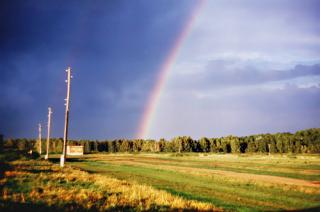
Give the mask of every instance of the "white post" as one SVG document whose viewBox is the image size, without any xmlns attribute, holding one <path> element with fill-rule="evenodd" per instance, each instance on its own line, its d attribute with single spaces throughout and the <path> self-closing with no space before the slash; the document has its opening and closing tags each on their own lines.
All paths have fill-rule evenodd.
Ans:
<svg viewBox="0 0 320 212">
<path fill-rule="evenodd" d="M 46 154 L 45 159 L 47 160 L 49 156 L 49 148 L 50 136 L 51 120 L 51 116 L 52 112 L 51 107 L 48 107 L 48 126 L 47 135 L 47 139 Z"/>
<path fill-rule="evenodd" d="M 40 157 L 42 153 L 42 134 L 41 130 L 42 130 L 40 122 L 38 125 L 39 135 L 39 139 L 38 137 L 39 141 L 39 148 L 38 146 L 39 152 Z"/>
<path fill-rule="evenodd" d="M 66 79 L 67 87 L 67 95 L 65 101 L 66 101 L 65 105 L 66 107 L 65 114 L 65 118 L 64 135 L 63 153 L 61 156 L 60 159 L 60 166 L 63 167 L 66 160 L 67 151 L 68 133 L 69 115 L 69 110 L 70 92 L 70 85 L 72 76 L 71 75 L 71 69 L 69 66 L 66 71 L 67 73 L 67 81 Z"/>
</svg>

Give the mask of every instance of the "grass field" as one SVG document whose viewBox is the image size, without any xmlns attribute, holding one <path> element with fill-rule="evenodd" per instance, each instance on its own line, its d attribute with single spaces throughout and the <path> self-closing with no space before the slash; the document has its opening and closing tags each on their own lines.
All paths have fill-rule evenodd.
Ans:
<svg viewBox="0 0 320 212">
<path fill-rule="evenodd" d="M 27 202 L 35 203 L 32 198 L 39 197 L 43 200 L 42 204 L 63 207 L 105 210 L 123 209 L 146 210 L 164 210 L 179 209 L 204 210 L 251 211 L 292 210 L 310 209 L 315 210 L 320 210 L 320 155 L 256 155 L 182 154 L 90 154 L 82 157 L 69 159 L 68 168 L 61 170 L 57 164 L 58 160 L 53 158 L 51 163 L 40 161 L 14 161 L 10 163 L 12 170 L 5 172 L 6 177 L 0 181 L 6 190 L 7 200 L 18 202 L 23 200 Z M 68 193 L 64 198 L 59 197 L 64 191 Z M 73 200 L 77 200 L 82 203 L 77 206 Z M 17 196 L 21 188 L 26 189 Z M 86 194 L 82 196 L 77 195 L 84 192 Z M 33 197 L 27 195 L 33 192 Z M 38 181 L 35 185 L 34 178 Z M 26 195 L 22 199 L 21 194 Z"/>
<path fill-rule="evenodd" d="M 0 203 L 0 211 L 89 211 L 130 211 L 153 210 L 159 211 L 176 210 L 200 210 L 205 211 L 222 210 L 208 203 L 203 203 L 199 201 L 189 200 L 173 195 L 168 192 L 155 189 L 150 186 L 142 185 L 129 181 L 120 180 L 97 174 L 90 173 L 68 166 L 62 169 L 56 164 L 42 160 L 17 159 L 4 163 L 1 160 L 0 185 L 1 190 Z"/>
<path fill-rule="evenodd" d="M 163 190 L 187 199 L 210 203 L 226 210 L 291 210 L 320 207 L 320 156 L 283 156 L 253 155 L 249 156 L 227 155 L 218 155 L 192 154 L 188 155 L 160 154 L 139 154 L 135 155 L 131 154 L 100 154 L 98 155 L 88 155 L 80 161 L 71 163 L 72 165 L 91 172 L 128 181 L 133 181 L 138 183 L 152 186 L 155 188 Z"/>
</svg>

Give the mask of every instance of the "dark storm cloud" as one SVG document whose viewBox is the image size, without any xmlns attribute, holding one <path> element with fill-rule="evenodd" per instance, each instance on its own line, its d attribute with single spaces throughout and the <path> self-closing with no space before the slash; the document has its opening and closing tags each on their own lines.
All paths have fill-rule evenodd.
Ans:
<svg viewBox="0 0 320 212">
<path fill-rule="evenodd" d="M 74 78 L 72 82 L 70 135 L 74 138 L 105 138 L 132 137 L 135 132 L 140 115 L 157 71 L 181 27 L 193 4 L 192 0 L 184 3 L 168 1 L 164 2 L 124 1 L 16 1 L 1 1 L 0 10 L 0 99 L 0 132 L 7 136 L 22 137 L 35 137 L 38 122 L 46 123 L 48 105 L 53 106 L 53 136 L 61 137 L 63 133 L 64 98 L 66 89 L 64 69 L 70 64 L 74 71 Z"/>
<path fill-rule="evenodd" d="M 45 126 L 48 105 L 53 107 L 53 136 L 61 137 L 63 133 L 65 86 L 65 69 L 69 64 L 74 71 L 71 92 L 70 134 L 72 138 L 107 138 L 132 137 L 135 133 L 137 126 L 153 85 L 160 65 L 168 54 L 197 1 L 176 1 L 166 0 L 158 1 L 104 0 L 90 1 L 28 1 L 18 0 L 14 1 L 4 0 L 0 4 L 0 131 L 7 136 L 22 137 L 33 137 L 37 135 L 37 123 L 42 122 Z M 318 1 L 234 1 L 230 4 L 223 1 L 208 1 L 203 10 L 205 15 L 199 31 L 194 35 L 190 35 L 192 49 L 182 59 L 190 63 L 194 57 L 207 58 L 221 50 L 237 54 L 243 50 L 259 52 L 263 55 L 276 53 L 277 62 L 282 60 L 283 51 L 288 55 L 295 55 L 294 64 L 318 57 L 319 47 Z M 189 94 L 194 90 L 203 94 L 212 93 L 212 88 L 228 88 L 234 85 L 257 85 L 270 82 L 280 81 L 307 76 L 319 76 L 319 65 L 309 66 L 298 66 L 285 70 L 262 68 L 257 69 L 254 63 L 246 63 L 238 66 L 237 61 L 209 61 L 205 59 L 198 67 L 203 67 L 208 64 L 205 70 L 187 76 L 181 75 L 170 79 L 175 88 L 179 87 Z M 192 122 L 198 119 L 197 114 L 210 115 L 210 109 L 206 114 L 196 105 L 206 101 L 198 99 L 192 102 L 186 99 L 193 106 L 189 113 L 194 116 Z M 179 105 L 176 101 L 180 98 L 180 90 L 169 103 Z M 183 106 L 173 111 L 184 113 L 188 110 Z M 197 128 L 190 129 L 191 132 L 204 128 L 200 123 Z M 301 107 L 300 115 L 309 107 Z M 211 102 L 204 106 L 212 107 L 215 103 Z M 309 122 L 316 120 L 308 117 Z M 300 93 L 298 89 L 291 92 Z M 312 102 L 309 98 L 303 101 Z M 176 125 L 172 129 L 180 127 Z"/>
</svg>

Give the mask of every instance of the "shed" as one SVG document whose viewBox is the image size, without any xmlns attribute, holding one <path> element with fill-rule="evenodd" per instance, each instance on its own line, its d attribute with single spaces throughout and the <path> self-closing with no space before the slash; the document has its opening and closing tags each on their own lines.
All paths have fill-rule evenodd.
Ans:
<svg viewBox="0 0 320 212">
<path fill-rule="evenodd" d="M 84 146 L 74 145 L 68 145 L 67 148 L 67 155 L 71 155 L 76 156 L 83 155 L 84 153 Z"/>
</svg>

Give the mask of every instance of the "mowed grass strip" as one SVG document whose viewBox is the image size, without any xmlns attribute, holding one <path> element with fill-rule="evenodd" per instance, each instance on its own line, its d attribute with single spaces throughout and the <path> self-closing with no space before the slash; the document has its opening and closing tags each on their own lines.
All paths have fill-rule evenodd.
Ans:
<svg viewBox="0 0 320 212">
<path fill-rule="evenodd" d="M 203 201 L 213 203 L 217 205 L 221 206 L 225 209 L 232 210 L 236 210 L 237 208 L 248 209 L 254 209 L 254 207 L 246 207 L 239 204 L 233 204 L 227 203 L 220 199 L 212 196 L 213 192 L 219 195 L 225 195 L 222 193 L 218 193 L 217 191 L 210 189 L 210 193 L 211 197 L 209 198 L 205 195 L 194 195 L 194 193 L 188 191 L 196 191 L 197 188 L 192 185 L 185 177 L 181 178 L 176 176 L 169 172 L 165 172 L 162 170 L 154 170 L 146 169 L 142 167 L 135 167 L 115 165 L 109 164 L 108 168 L 104 167 L 105 163 L 103 164 L 97 162 L 85 163 L 82 162 L 81 164 L 72 164 L 81 168 L 95 173 L 95 172 L 120 179 L 129 179 L 138 183 L 143 184 L 151 185 L 157 188 L 166 190 L 173 194 L 181 196 L 189 199 Z M 202 187 L 201 189 L 202 193 L 204 191 Z"/>
<path fill-rule="evenodd" d="M 260 175 L 245 173 L 241 173 L 230 171 L 215 170 L 202 168 L 198 168 L 182 166 L 177 166 L 166 164 L 156 164 L 144 162 L 138 161 L 140 162 L 129 160 L 131 161 L 118 160 L 120 161 L 110 161 L 106 163 L 108 163 L 124 165 L 137 166 L 153 168 L 158 169 L 171 170 L 194 175 L 200 176 L 211 177 L 209 178 L 215 177 L 226 178 L 230 181 L 233 181 L 245 183 L 250 183 L 253 181 L 257 184 L 265 185 L 269 186 L 273 186 L 277 184 L 288 187 L 287 185 L 294 185 L 289 188 L 294 189 L 294 187 L 300 188 L 297 190 L 301 190 L 301 186 L 308 188 L 304 190 L 313 193 L 320 193 L 320 185 L 309 181 L 297 179 L 265 175 Z"/>
<path fill-rule="evenodd" d="M 200 154 L 197 156 L 187 157 L 183 157 L 177 160 L 177 163 L 186 163 L 187 167 L 188 165 L 199 168 L 204 168 L 222 170 L 229 171 L 233 171 L 245 173 L 260 174 L 264 174 L 276 176 L 281 176 L 300 179 L 313 180 L 320 180 L 320 157 L 315 157 L 313 156 L 306 159 L 299 157 L 295 157 L 289 158 L 286 156 L 278 155 L 274 156 L 262 155 L 245 156 L 239 155 L 233 155 L 229 154 L 225 155 L 216 155 L 200 156 L 204 154 Z M 310 173 L 306 173 L 305 170 L 310 170 Z"/>
<path fill-rule="evenodd" d="M 317 206 L 320 199 L 319 195 L 311 194 L 307 194 L 304 192 L 287 190 L 283 196 L 284 190 L 277 187 L 269 187 L 259 186 L 252 183 L 231 182 L 217 178 L 199 176 L 195 176 L 191 173 L 182 173 L 171 170 L 167 170 L 151 167 L 139 166 L 124 164 L 117 164 L 107 163 L 105 159 L 103 162 L 95 161 L 90 161 L 78 163 L 74 165 L 93 172 L 97 172 L 122 179 L 129 179 L 134 180 L 140 183 L 151 185 L 157 188 L 164 189 L 172 193 L 181 195 L 188 198 L 198 200 L 209 202 L 227 209 L 233 210 L 244 209 L 248 210 L 253 209 L 263 210 L 286 209 L 295 209 L 312 207 Z M 133 163 L 132 156 L 128 163 Z"/>
<path fill-rule="evenodd" d="M 221 209 L 211 204 L 192 200 L 187 200 L 181 197 L 175 196 L 168 192 L 159 190 L 146 185 L 141 185 L 130 182 L 96 174 L 91 174 L 68 166 L 62 169 L 57 165 L 53 165 L 47 161 L 23 160 L 10 162 L 10 168 L 4 172 L 0 180 L 1 191 L 0 202 L 0 209 L 5 210 L 11 210 L 15 209 L 20 210 L 24 209 L 47 210 L 64 210 L 68 211 L 81 210 L 96 210 L 103 211 L 108 210 L 112 211 L 117 210 L 178 210 L 185 209 L 190 210 L 213 211 L 219 211 Z"/>
<path fill-rule="evenodd" d="M 230 166 L 230 164 L 224 164 L 221 162 L 217 163 L 215 162 L 211 162 L 203 161 L 205 162 L 193 161 L 175 161 L 177 160 L 172 161 L 166 160 L 153 160 L 149 158 L 129 158 L 119 157 L 117 158 L 112 158 L 96 159 L 99 161 L 107 161 L 113 163 L 122 163 L 120 162 L 126 163 L 131 162 L 144 164 L 157 165 L 161 164 L 162 165 L 185 167 L 194 168 L 199 168 L 211 170 L 231 171 L 232 172 L 253 174 L 262 175 L 268 175 L 273 176 L 286 177 L 296 179 L 300 179 L 312 181 L 319 181 L 320 177 L 319 170 L 299 170 L 291 168 L 292 169 L 278 167 L 274 168 L 262 167 L 253 169 L 248 167 L 242 168 L 240 167 Z"/>
<path fill-rule="evenodd" d="M 114 161 L 118 162 L 121 161 L 130 161 L 146 163 L 155 165 L 160 164 L 167 164 L 176 166 L 200 168 L 206 169 L 217 170 L 230 171 L 242 173 L 276 176 L 313 181 L 320 181 L 320 165 L 316 165 L 316 163 L 320 164 L 320 158 L 315 157 L 311 157 L 312 160 L 304 159 L 305 157 L 301 159 L 297 158 L 290 158 L 282 156 L 270 156 L 269 160 L 266 156 L 241 157 L 232 155 L 225 155 L 214 157 L 197 157 L 193 156 L 189 157 L 170 157 L 166 154 L 159 154 L 154 157 L 150 157 L 150 155 L 133 155 L 135 156 L 124 154 L 112 154 L 108 155 L 103 155 L 96 160 Z M 220 158 L 225 158 L 225 162 Z M 96 157 L 91 157 L 89 158 L 93 159 Z"/>
</svg>

